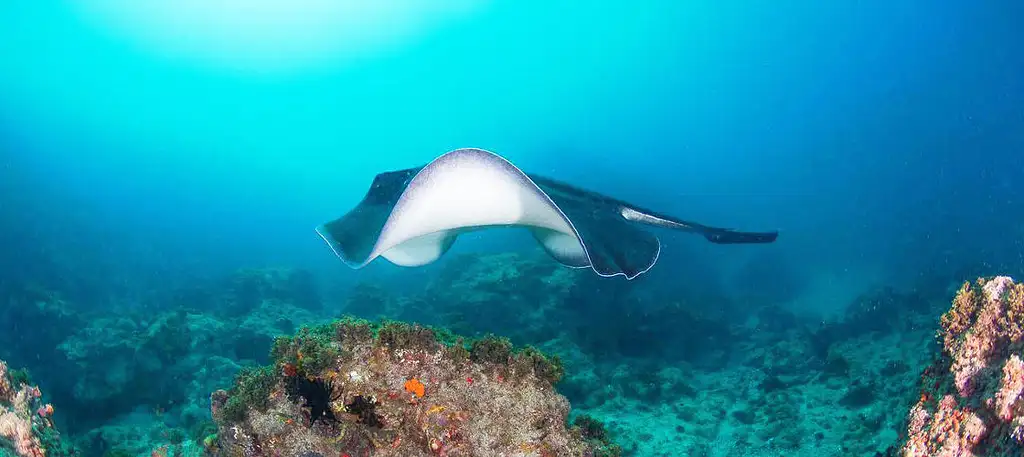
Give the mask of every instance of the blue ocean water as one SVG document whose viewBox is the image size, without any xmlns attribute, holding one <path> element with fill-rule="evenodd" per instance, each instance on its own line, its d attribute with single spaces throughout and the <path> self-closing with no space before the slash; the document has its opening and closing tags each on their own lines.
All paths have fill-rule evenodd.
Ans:
<svg viewBox="0 0 1024 457">
<path fill-rule="evenodd" d="M 419 166 L 454 148 L 479 147 L 499 153 L 523 168 L 690 220 L 739 229 L 781 231 L 777 243 L 761 246 L 718 246 L 686 233 L 657 232 L 664 246 L 658 265 L 634 283 L 611 278 L 599 285 L 633 295 L 687 303 L 723 296 L 734 302 L 737 323 L 767 303 L 819 321 L 842 314 L 851 301 L 869 291 L 887 287 L 915 289 L 996 274 L 1019 276 L 1024 270 L 1024 58 L 1020 52 L 1022 5 L 1014 2 L 701 2 L 319 1 L 102 1 L 57 3 L 13 1 L 0 6 L 6 25 L 0 32 L 0 285 L 11 290 L 27 284 L 58 293 L 76 308 L 99 316 L 106 309 L 165 309 L 182 290 L 244 268 L 285 266 L 311 272 L 326 297 L 342 302 L 355 284 L 375 283 L 414 292 L 464 256 L 534 251 L 533 241 L 512 230 L 466 234 L 439 263 L 411 270 L 379 260 L 363 270 L 350 270 L 335 258 L 312 229 L 354 207 L 379 172 Z M 9 348 L 0 357 L 46 374 L 45 347 L 35 354 Z M 593 314 L 610 320 L 634 306 L 625 300 L 573 306 L 604 306 Z M 35 324 L 11 318 L 4 333 L 34 333 Z"/>
</svg>

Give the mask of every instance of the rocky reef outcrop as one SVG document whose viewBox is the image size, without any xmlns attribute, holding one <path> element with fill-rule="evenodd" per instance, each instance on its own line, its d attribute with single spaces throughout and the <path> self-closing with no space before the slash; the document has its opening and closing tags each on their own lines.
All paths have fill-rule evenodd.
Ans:
<svg viewBox="0 0 1024 457">
<path fill-rule="evenodd" d="M 963 284 L 950 309 L 942 316 L 939 334 L 941 351 L 922 374 L 920 398 L 910 411 L 903 440 L 891 453 L 906 457 L 1024 456 L 1024 331 L 1024 284 L 1014 282 L 1010 277 L 996 277 Z"/>
<path fill-rule="evenodd" d="M 42 401 L 42 393 L 38 387 L 31 384 L 26 371 L 11 371 L 5 362 L 0 359 L 0 455 L 7 455 L 7 451 L 21 457 L 55 457 L 72 455 L 73 450 L 62 442 L 52 420 L 54 409 L 52 405 Z"/>
<path fill-rule="evenodd" d="M 468 341 L 449 333 L 422 326 L 393 322 L 374 323 L 346 318 L 324 326 L 301 329 L 295 336 L 278 338 L 273 349 L 274 365 L 242 371 L 232 389 L 212 394 L 212 412 L 219 429 L 210 450 L 214 455 L 235 457 L 264 455 L 351 456 L 463 456 L 486 455 L 553 456 L 618 456 L 619 449 L 603 440 L 603 429 L 587 418 L 574 427 L 567 424 L 570 403 L 552 388 L 563 374 L 560 362 L 532 348 L 515 349 L 508 340 L 492 337 Z"/>
</svg>

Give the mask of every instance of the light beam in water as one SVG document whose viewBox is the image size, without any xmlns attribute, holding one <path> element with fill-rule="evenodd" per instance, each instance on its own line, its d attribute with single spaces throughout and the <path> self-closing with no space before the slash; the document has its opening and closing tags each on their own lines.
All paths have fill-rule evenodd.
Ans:
<svg viewBox="0 0 1024 457">
<path fill-rule="evenodd" d="M 168 59 L 193 61 L 203 65 L 237 70 L 262 72 L 289 71 L 320 65 L 336 65 L 352 59 L 384 51 L 413 39 L 475 11 L 487 3 L 483 0 L 149 0 L 143 1 L 95 0 L 77 3 L 83 18 L 122 38 L 130 38 L 142 46 L 144 51 L 159 54 Z"/>
</svg>

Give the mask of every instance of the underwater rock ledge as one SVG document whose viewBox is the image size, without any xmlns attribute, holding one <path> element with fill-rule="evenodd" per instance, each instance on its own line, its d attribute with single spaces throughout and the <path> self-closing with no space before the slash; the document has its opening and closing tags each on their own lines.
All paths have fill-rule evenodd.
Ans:
<svg viewBox="0 0 1024 457">
<path fill-rule="evenodd" d="M 938 336 L 942 351 L 922 374 L 920 398 L 910 410 L 902 442 L 888 453 L 905 457 L 948 456 L 966 457 L 977 456 L 1024 456 L 1024 321 L 1024 285 L 1003 276 L 963 284 L 953 301 L 951 309 L 942 316 Z"/>
<path fill-rule="evenodd" d="M 55 457 L 75 454 L 74 449 L 61 441 L 61 436 L 56 429 L 52 420 L 54 409 L 52 405 L 43 403 L 41 390 L 32 384 L 27 372 L 20 370 L 9 370 L 6 362 L 0 359 L 0 457 L 10 452 L 19 457 Z"/>
<path fill-rule="evenodd" d="M 564 373 L 560 362 L 530 347 L 515 349 L 507 339 L 492 336 L 470 341 L 443 330 L 392 321 L 378 323 L 346 318 L 330 324 L 301 330 L 292 337 L 278 337 L 272 351 L 274 365 L 243 370 L 230 390 L 218 390 L 211 395 L 211 409 L 219 431 L 207 440 L 208 450 L 215 456 L 250 457 L 263 455 L 304 456 L 525 456 L 618 456 L 622 450 L 609 442 L 602 426 L 587 417 L 572 426 L 568 425 L 569 402 L 553 388 Z"/>
</svg>

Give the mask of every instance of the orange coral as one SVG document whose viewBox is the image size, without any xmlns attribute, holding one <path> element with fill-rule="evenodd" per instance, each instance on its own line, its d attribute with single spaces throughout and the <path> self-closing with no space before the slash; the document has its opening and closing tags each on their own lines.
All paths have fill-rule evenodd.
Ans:
<svg viewBox="0 0 1024 457">
<path fill-rule="evenodd" d="M 285 363 L 283 366 L 283 372 L 284 376 L 288 377 L 292 377 L 297 375 L 297 369 L 295 365 L 290 363 Z"/>
<path fill-rule="evenodd" d="M 423 397 L 425 394 L 425 385 L 415 378 L 411 378 L 405 382 L 404 386 L 405 390 L 416 395 L 418 397 Z"/>
</svg>

